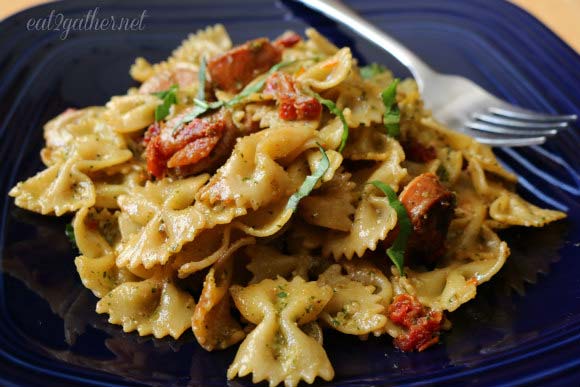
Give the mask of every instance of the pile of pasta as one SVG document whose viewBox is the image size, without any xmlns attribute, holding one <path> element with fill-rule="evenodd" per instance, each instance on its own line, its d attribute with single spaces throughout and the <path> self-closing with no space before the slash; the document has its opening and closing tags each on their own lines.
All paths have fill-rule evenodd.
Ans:
<svg viewBox="0 0 580 387">
<path fill-rule="evenodd" d="M 17 206 L 46 215 L 75 214 L 72 226 L 80 255 L 74 260 L 82 282 L 99 300 L 95 311 L 108 314 L 110 323 L 121 325 L 124 331 L 177 339 L 190 328 L 201 346 L 210 352 L 241 343 L 227 374 L 228 378 L 253 374 L 253 382 L 268 381 L 270 385 L 296 386 L 301 380 L 312 383 L 317 376 L 330 381 L 335 374 L 323 346 L 323 328 L 366 339 L 370 335 L 403 338 L 414 328 L 393 318 L 393 299 L 408 294 L 409 307 L 419 307 L 430 316 L 439 316 L 441 330 L 450 326 L 443 316 L 476 296 L 477 286 L 489 280 L 505 263 L 510 250 L 495 231 L 513 225 L 538 227 L 566 216 L 561 212 L 534 207 L 515 193 L 516 177 L 499 165 L 490 148 L 438 124 L 423 107 L 414 80 L 403 80 L 396 88 L 396 105 L 400 111 L 399 136 L 389 136 L 384 125 L 385 105 L 380 94 L 394 82 L 390 71 L 362 72 L 348 47 L 339 49 L 313 29 L 307 29 L 305 38 L 283 49 L 282 60 L 289 64 L 277 70 L 292 77 L 300 89 L 315 92 L 334 104 L 335 111 L 324 110 L 316 119 L 281 119 L 275 102 L 259 89 L 229 107 L 235 126 L 249 119 L 259 128 L 237 138 L 230 154 L 218 169 L 186 176 L 172 175 L 154 179 L 148 171 L 142 143 L 145 131 L 156 122 L 155 112 L 164 101 L 157 95 L 132 89 L 125 95 L 115 96 L 104 106 L 68 110 L 46 124 L 44 131 L 46 143 L 40 154 L 46 169 L 14 187 L 10 192 Z M 369 182 L 380 181 L 398 194 L 416 176 L 432 172 L 455 197 L 455 207 L 445 242 L 445 253 L 432 265 L 405 263 L 403 272 L 393 265 L 385 253 L 386 242 L 398 232 L 398 213 L 381 190 Z M 190 35 L 166 61 L 154 65 L 139 57 L 130 74 L 142 83 L 181 69 L 205 72 L 203 59 L 221 55 L 232 48 L 231 39 L 220 24 Z M 176 91 L 176 100 L 168 111 L 168 120 L 194 104 L 201 85 L 196 81 Z M 329 165 L 294 209 L 287 204 L 324 162 Z M 424 161 L 409 158 L 405 143 L 426 144 L 433 156 Z M 217 101 L 232 99 L 232 93 L 215 90 Z M 349 129 L 345 148 L 340 150 L 345 130 L 343 120 Z M 436 341 L 436 331 L 425 347 Z M 253 82 L 266 77 L 262 72 Z"/>
</svg>

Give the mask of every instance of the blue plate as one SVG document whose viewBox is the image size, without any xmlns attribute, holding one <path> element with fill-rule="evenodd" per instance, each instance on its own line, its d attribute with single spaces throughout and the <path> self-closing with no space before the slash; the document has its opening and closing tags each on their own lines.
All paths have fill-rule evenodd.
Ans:
<svg viewBox="0 0 580 387">
<path fill-rule="evenodd" d="M 268 2 L 263 0 L 233 1 L 142 0 L 138 2 L 89 0 L 52 3 L 25 11 L 0 22 L 0 185 L 2 201 L 0 233 L 2 271 L 0 278 L 0 386 L 133 386 L 152 385 L 175 386 L 225 386 L 225 371 L 236 350 L 207 353 L 195 343 L 191 334 L 176 342 L 126 334 L 94 312 L 95 297 L 82 287 L 73 266 L 74 253 L 62 232 L 68 219 L 43 217 L 16 208 L 6 195 L 9 187 L 41 170 L 42 124 L 66 108 L 105 104 L 110 96 L 121 93 L 134 84 L 126 72 L 136 56 L 143 56 L 154 62 L 165 58 L 189 32 L 217 22 L 224 23 L 237 43 L 258 36 L 274 37 L 288 29 L 299 31 L 312 24 L 339 45 L 350 45 L 361 62 L 379 61 L 391 66 L 399 77 L 408 73 L 390 57 L 332 22 L 294 4 Z M 503 163 L 522 176 L 519 193 L 537 204 L 567 210 L 570 218 L 542 229 L 512 229 L 502 235 L 511 245 L 512 257 L 496 278 L 478 289 L 478 297 L 450 316 L 455 328 L 444 336 L 443 343 L 422 353 L 402 353 L 394 349 L 388 337 L 363 341 L 327 332 L 324 343 L 337 373 L 335 381 L 322 385 L 347 386 L 448 383 L 454 385 L 577 385 L 580 378 L 580 141 L 575 127 L 542 147 L 496 150 Z M 534 18 L 505 1 L 395 0 L 384 2 L 367 0 L 350 3 L 367 18 L 402 41 L 441 72 L 465 75 L 510 102 L 539 111 L 580 114 L 580 57 Z M 78 18 L 98 6 L 98 17 L 136 17 L 147 9 L 142 31 L 72 31 L 65 41 L 61 31 L 27 31 L 27 20 L 47 17 L 52 9 L 68 18 Z M 228 382 L 233 386 L 250 385 L 249 378 Z"/>
</svg>

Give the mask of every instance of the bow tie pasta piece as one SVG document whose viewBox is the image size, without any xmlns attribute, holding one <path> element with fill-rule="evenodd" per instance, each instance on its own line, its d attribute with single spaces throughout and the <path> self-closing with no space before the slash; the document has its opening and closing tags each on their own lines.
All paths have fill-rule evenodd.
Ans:
<svg viewBox="0 0 580 387">
<path fill-rule="evenodd" d="M 235 206 L 231 203 L 227 204 L 221 203 L 216 203 L 209 205 L 200 201 L 195 202 L 195 207 L 206 219 L 206 228 L 212 228 L 218 225 L 231 224 L 233 228 L 241 231 L 248 235 L 258 237 L 268 237 L 276 234 L 280 234 L 284 231 L 284 227 L 292 217 L 293 212 L 286 209 L 286 204 L 289 197 L 283 197 L 280 199 L 269 203 L 255 210 L 248 210 L 247 208 Z M 306 177 L 307 167 L 305 160 L 301 158 L 289 165 L 286 169 L 287 176 L 292 183 L 289 185 L 298 187 Z"/>
<path fill-rule="evenodd" d="M 81 208 L 94 205 L 96 200 L 95 188 L 92 180 L 88 174 L 125 162 L 132 157 L 132 153 L 127 149 L 121 149 L 109 142 L 104 140 L 100 142 L 95 138 L 83 137 L 78 140 L 75 150 L 66 161 L 58 161 L 43 171 L 25 181 L 20 183 L 10 191 L 10 195 L 16 198 L 15 202 L 20 207 L 46 215 L 53 213 L 58 216 L 68 212 L 72 212 Z"/>
<path fill-rule="evenodd" d="M 401 167 L 401 163 L 405 159 L 405 155 L 401 146 L 398 141 L 391 140 L 387 142 L 389 146 L 385 152 L 388 156 L 381 161 L 376 163 L 374 167 L 367 169 L 360 169 L 353 173 L 353 181 L 367 185 L 368 182 L 378 180 L 390 185 L 396 193 L 397 192 L 402 180 L 407 176 L 407 172 L 405 168 Z"/>
<path fill-rule="evenodd" d="M 393 288 L 391 283 L 384 273 L 371 263 L 365 260 L 354 260 L 342 263 L 343 268 L 346 270 L 347 275 L 351 280 L 359 282 L 366 286 L 373 286 L 375 291 L 372 293 L 380 297 L 380 303 L 386 307 L 391 303 L 393 295 Z"/>
<path fill-rule="evenodd" d="M 377 295 L 380 299 L 380 304 L 385 307 L 383 314 L 387 315 L 388 308 L 393 300 L 393 286 L 385 274 L 371 263 L 364 260 L 353 260 L 341 264 L 347 273 L 348 278 L 361 283 L 366 286 L 373 286 L 375 289 L 373 294 Z M 372 331 L 373 335 L 378 336 L 386 333 L 393 337 L 397 337 L 402 333 L 402 329 L 388 318 L 383 328 Z M 369 335 L 358 335 L 362 340 L 366 339 Z"/>
<path fill-rule="evenodd" d="M 471 158 L 468 163 L 467 173 L 470 179 L 466 178 L 465 173 L 461 174 L 455 189 L 460 193 L 459 198 L 460 209 L 468 213 L 476 202 L 489 208 L 489 219 L 486 220 L 486 224 L 494 228 L 504 228 L 511 225 L 540 227 L 565 217 L 565 213 L 558 211 L 540 208 L 529 203 L 516 194 L 505 188 L 497 179 L 490 179 L 479 161 Z"/>
<path fill-rule="evenodd" d="M 363 197 L 355 212 L 354 221 L 348 234 L 334 231 L 329 234 L 327 241 L 323 245 L 323 255 L 328 256 L 332 255 L 337 260 L 343 256 L 351 260 L 355 254 L 361 258 L 367 250 L 375 251 L 379 241 L 384 240 L 389 232 L 396 226 L 397 220 L 397 216 L 395 211 L 388 203 L 385 199 L 370 193 L 371 189 L 364 189 Z"/>
<path fill-rule="evenodd" d="M 175 339 L 179 338 L 183 332 L 191 327 L 195 303 L 193 297 L 186 292 L 178 288 L 174 283 L 167 279 L 151 278 L 138 282 L 126 282 L 116 287 L 99 301 L 96 308 L 97 313 L 101 314 L 105 313 L 109 314 L 109 323 L 121 325 L 126 332 L 138 331 L 139 335 L 144 336 L 152 334 L 158 339 L 169 335 Z"/>
<path fill-rule="evenodd" d="M 41 158 L 46 166 L 51 166 L 58 162 L 66 160 L 66 155 L 71 154 L 70 148 L 75 146 L 75 138 L 96 134 L 96 128 L 103 116 L 105 108 L 101 107 L 90 107 L 82 109 L 68 109 L 45 124 L 44 129 L 45 147 L 41 152 Z"/>
<path fill-rule="evenodd" d="M 118 225 L 118 212 L 113 213 L 106 209 L 99 211 L 94 208 L 89 208 L 85 207 L 78 211 L 75 216 L 73 223 L 76 244 L 80 252 L 84 255 L 90 258 L 94 258 L 114 252 L 114 246 L 120 242 L 121 237 Z"/>
<path fill-rule="evenodd" d="M 332 296 L 332 289 L 327 286 L 320 286 L 315 282 L 306 282 L 301 277 L 295 277 L 290 283 L 281 278 L 274 280 L 266 279 L 259 283 L 243 288 L 236 285 L 230 289 L 236 305 L 243 317 L 257 326 L 242 343 L 233 362 L 228 369 L 227 375 L 230 380 L 236 376 L 242 377 L 252 373 L 253 384 L 267 379 L 271 387 L 283 382 L 288 387 L 296 386 L 302 379 L 311 384 L 318 375 L 327 381 L 334 377 L 334 371 L 323 348 L 317 340 L 304 333 L 299 326 L 314 321 Z"/>
<path fill-rule="evenodd" d="M 299 206 L 299 213 L 306 222 L 315 225 L 338 231 L 349 232 L 352 226 L 352 218 L 355 212 L 354 203 L 356 199 L 356 194 L 354 191 L 355 183 L 350 180 L 351 174 L 341 170 L 326 184 L 324 184 L 310 195 L 302 199 Z"/>
<path fill-rule="evenodd" d="M 43 161 L 48 168 L 25 181 L 20 183 L 10 191 L 10 195 L 16 197 L 15 203 L 23 208 L 43 214 L 52 214 L 59 215 L 94 205 L 96 199 L 94 185 L 90 176 L 94 173 L 125 162 L 132 158 L 132 153 L 123 139 L 113 132 L 111 128 L 102 121 L 102 108 L 87 108 L 80 110 L 68 110 L 46 124 L 44 130 L 46 146 L 41 153 Z"/>
<path fill-rule="evenodd" d="M 467 226 L 464 221 L 453 221 L 450 227 L 450 243 L 462 243 L 453 239 L 464 233 L 470 233 L 474 222 L 479 223 L 475 237 L 467 238 L 472 242 L 464 249 L 460 249 L 450 257 L 446 257 L 443 267 L 426 272 L 417 272 L 410 269 L 406 272 L 406 277 L 399 277 L 397 272 L 392 279 L 397 288 L 416 296 L 421 303 L 437 311 L 447 310 L 451 312 L 476 296 L 476 289 L 479 284 L 489 281 L 501 268 L 509 255 L 509 249 L 506 243 L 500 240 L 497 235 L 482 223 L 480 219 L 471 220 Z"/>
<path fill-rule="evenodd" d="M 141 130 L 154 123 L 155 119 L 155 111 L 158 105 L 161 104 L 161 100 L 156 96 L 147 94 L 128 94 L 130 95 L 116 96 L 112 97 L 110 101 L 105 105 L 107 109 L 104 115 L 105 119 L 114 130 L 120 133 L 129 133 Z"/>
<path fill-rule="evenodd" d="M 352 71 L 346 80 L 336 87 L 337 96 L 336 104 L 339 109 L 344 110 L 344 115 L 347 123 L 350 128 L 357 128 L 368 127 L 374 124 L 383 124 L 383 116 L 385 108 L 381 95 L 382 91 L 388 87 L 392 81 L 392 75 L 388 72 L 376 76 L 371 80 L 363 80 L 358 73 Z M 385 131 L 384 126 L 381 130 Z"/>
<path fill-rule="evenodd" d="M 119 207 L 117 199 L 122 195 L 130 194 L 135 188 L 144 186 L 147 180 L 147 174 L 142 166 L 134 165 L 125 170 L 111 175 L 100 176 L 92 180 L 95 187 L 96 197 L 94 206 L 98 208 L 118 209 Z"/>
<path fill-rule="evenodd" d="M 227 261 L 238 249 L 255 243 L 255 238 L 247 235 L 231 237 L 232 233 L 232 227 L 226 226 L 205 230 L 191 242 L 184 246 L 180 253 L 176 255 L 173 266 L 178 268 L 178 274 L 179 278 L 185 278 L 216 263 Z M 219 246 L 216 242 L 220 243 Z"/>
<path fill-rule="evenodd" d="M 279 252 L 279 250 L 269 246 L 263 245 L 255 245 L 253 246 L 248 246 L 245 250 L 246 255 L 250 256 L 250 263 L 245 267 L 254 275 L 249 283 L 252 284 L 258 283 L 265 279 L 274 279 L 278 277 L 288 278 L 289 277 L 293 278 L 299 276 L 304 279 L 308 279 L 308 272 L 311 262 L 311 257 L 307 255 L 285 255 Z"/>
<path fill-rule="evenodd" d="M 308 28 L 305 32 L 307 39 L 303 42 L 299 42 L 292 46 L 284 49 L 282 53 L 284 62 L 288 61 L 312 59 L 319 60 L 326 57 L 335 55 L 339 50 L 335 45 L 313 28 Z"/>
<path fill-rule="evenodd" d="M 173 51 L 172 55 L 165 61 L 152 65 L 143 58 L 138 58 L 132 66 L 130 72 L 131 76 L 137 81 L 141 82 L 145 82 L 154 77 L 159 77 L 165 74 L 174 74 L 175 70 L 188 64 L 197 69 L 201 61 L 202 57 L 211 58 L 223 53 L 232 48 L 232 43 L 228 34 L 223 25 L 217 24 L 198 31 L 194 34 L 190 34 L 187 39 L 183 41 L 179 47 Z M 172 84 L 168 84 L 163 90 L 168 89 Z"/>
<path fill-rule="evenodd" d="M 281 198 L 290 196 L 300 185 L 303 181 L 294 181 L 284 167 L 278 162 L 287 159 L 291 161 L 304 151 L 308 141 L 315 138 L 317 122 L 287 122 L 279 125 L 239 139 L 230 157 L 226 162 L 200 191 L 197 199 L 209 206 L 220 204 L 246 209 L 251 208 L 255 210 Z"/>
<path fill-rule="evenodd" d="M 310 48 L 312 52 L 321 53 L 327 56 L 335 55 L 339 50 L 334 44 L 321 34 L 314 28 L 309 28 L 305 30 L 305 35 L 309 38 L 306 42 L 306 46 Z"/>
<path fill-rule="evenodd" d="M 349 140 L 344 150 L 343 154 L 346 159 L 355 160 L 366 160 L 383 161 L 388 159 L 393 147 L 392 143 L 396 141 L 396 140 L 386 135 L 384 128 L 370 127 L 361 127 L 354 130 L 350 131 Z"/>
<path fill-rule="evenodd" d="M 78 211 L 73 222 L 73 227 L 77 246 L 82 254 L 75 259 L 75 264 L 83 285 L 92 291 L 95 296 L 101 298 L 121 283 L 134 280 L 137 278 L 126 270 L 116 266 L 115 259 L 114 246 L 120 241 L 120 232 L 118 226 L 118 213 L 112 213 L 107 210 L 98 211 L 93 208 L 84 208 Z"/>
<path fill-rule="evenodd" d="M 318 137 L 321 144 L 325 144 L 329 149 L 338 149 L 340 145 L 342 140 L 342 136 L 344 129 L 342 122 L 339 117 L 335 117 L 327 122 L 323 127 L 319 129 L 318 133 Z M 348 142 L 350 142 L 350 137 Z M 343 153 L 344 156 L 344 150 Z"/>
<path fill-rule="evenodd" d="M 125 139 L 114 131 L 105 121 L 105 109 L 93 107 L 77 110 L 69 109 L 47 123 L 44 128 L 44 133 L 46 141 L 46 146 L 41 152 L 43 162 L 48 166 L 72 159 L 83 160 L 79 165 L 80 170 L 90 173 L 123 163 L 132 158 L 132 153 L 127 147 Z"/>
<path fill-rule="evenodd" d="M 387 322 L 387 318 L 384 313 L 385 309 L 380 296 L 375 294 L 376 288 L 351 279 L 346 275 L 342 274 L 342 269 L 340 265 L 334 264 L 318 277 L 318 283 L 322 285 L 328 285 L 332 287 L 334 294 L 319 317 L 331 327 L 345 334 L 362 335 L 381 330 Z"/>
<path fill-rule="evenodd" d="M 255 211 L 251 211 L 245 215 L 238 218 L 232 222 L 232 227 L 254 237 L 265 238 L 283 234 L 287 228 L 288 223 L 292 216 L 293 212 L 285 208 L 288 199 L 285 198 L 261 208 Z"/>
<path fill-rule="evenodd" d="M 306 69 L 298 78 L 299 82 L 310 87 L 316 91 L 326 90 L 336 86 L 345 80 L 350 73 L 353 65 L 352 55 L 350 49 L 346 47 L 341 49 L 334 55 Z"/>
<path fill-rule="evenodd" d="M 77 139 L 75 155 L 69 155 L 69 157 L 78 159 L 77 163 L 78 169 L 88 174 L 94 174 L 95 172 L 119 165 L 128 161 L 133 157 L 132 152 L 123 145 L 122 149 L 116 141 L 105 138 L 100 138 L 96 136 L 88 136 Z"/>
<path fill-rule="evenodd" d="M 137 277 L 127 270 L 118 268 L 115 263 L 116 254 L 107 254 L 94 258 L 90 258 L 82 254 L 75 259 L 75 265 L 83 284 L 87 289 L 91 290 L 94 295 L 99 298 L 103 297 L 116 287 L 126 282 L 137 280 Z"/>
<path fill-rule="evenodd" d="M 397 192 L 400 181 L 406 176 L 406 170 L 399 165 L 404 158 L 403 150 L 397 142 L 393 142 L 389 158 L 377 164 L 377 166 L 368 171 L 362 171 L 356 180 L 361 179 L 362 184 L 359 184 L 359 189 L 362 193 L 360 201 L 355 211 L 354 221 L 348 234 L 334 231 L 330 231 L 322 249 L 324 257 L 332 255 L 336 260 L 343 256 L 350 260 L 355 254 L 361 257 L 368 250 L 375 251 L 378 242 L 385 239 L 389 231 L 393 229 L 397 222 L 397 216 L 395 211 L 383 196 L 377 195 L 378 190 L 366 183 L 371 181 L 378 180 L 390 185 Z"/>
<path fill-rule="evenodd" d="M 199 344 L 205 349 L 209 351 L 216 349 L 224 349 L 242 340 L 246 336 L 238 321 L 231 316 L 229 288 L 233 272 L 233 267 L 231 259 L 225 267 L 211 268 L 206 277 L 201 295 L 194 311 L 192 322 L 192 326 L 194 334 Z"/>
<path fill-rule="evenodd" d="M 43 171 L 23 182 L 20 182 L 10 190 L 9 195 L 15 198 L 16 206 L 45 215 L 50 214 L 54 214 L 60 216 L 68 212 L 76 211 L 84 207 L 89 207 L 93 205 L 95 201 L 95 190 L 91 180 L 88 176 L 78 170 L 75 159 L 71 159 L 63 163 L 56 164 Z"/>
<path fill-rule="evenodd" d="M 541 227 L 548 223 L 564 218 L 566 216 L 563 212 L 552 210 L 539 208 L 526 201 L 517 195 L 505 190 L 490 206 L 489 213 L 492 219 L 507 225 L 512 225 Z"/>
<path fill-rule="evenodd" d="M 117 266 L 133 269 L 142 265 L 145 269 L 149 269 L 158 264 L 163 265 L 167 262 L 171 254 L 179 252 L 184 244 L 193 240 L 198 233 L 205 227 L 205 217 L 192 205 L 197 191 L 208 180 L 208 175 L 201 175 L 179 180 L 164 179 L 155 183 L 149 182 L 143 187 L 136 187 L 131 194 L 119 197 L 119 203 L 122 213 L 126 214 L 133 222 L 141 226 L 140 230 L 135 233 L 124 243 L 117 259 Z"/>
<path fill-rule="evenodd" d="M 485 172 L 490 172 L 508 181 L 513 183 L 517 182 L 517 176 L 503 168 L 499 163 L 493 152 L 489 146 L 481 144 L 476 141 L 471 137 L 457 131 L 454 131 L 441 125 L 430 117 L 428 118 L 421 118 L 416 130 L 431 133 L 432 137 L 443 138 L 443 145 L 449 146 L 453 149 L 462 151 L 465 158 L 469 161 L 474 160 L 478 161 Z"/>
</svg>

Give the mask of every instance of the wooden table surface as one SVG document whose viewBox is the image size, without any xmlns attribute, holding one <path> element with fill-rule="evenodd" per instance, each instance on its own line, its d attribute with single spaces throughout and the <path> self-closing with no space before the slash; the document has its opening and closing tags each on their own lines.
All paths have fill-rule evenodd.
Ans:
<svg viewBox="0 0 580 387">
<path fill-rule="evenodd" d="M 561 37 L 578 52 L 580 53 L 580 0 L 510 0 L 531 13 L 543 22 Z M 31 6 L 46 2 L 49 0 L 0 0 L 0 19 Z"/>
</svg>

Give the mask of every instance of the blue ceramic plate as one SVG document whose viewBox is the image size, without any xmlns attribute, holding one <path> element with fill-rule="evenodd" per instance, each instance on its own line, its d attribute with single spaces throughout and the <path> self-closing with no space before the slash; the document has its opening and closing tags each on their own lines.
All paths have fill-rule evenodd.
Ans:
<svg viewBox="0 0 580 387">
<path fill-rule="evenodd" d="M 275 37 L 287 29 L 302 31 L 311 24 L 339 45 L 349 45 L 361 62 L 380 61 L 390 66 L 399 77 L 407 74 L 393 59 L 326 19 L 297 6 L 260 0 L 240 1 L 100 1 L 50 3 L 7 18 L 0 25 L 0 185 L 2 201 L 0 232 L 2 274 L 0 278 L 0 386 L 144 386 L 225 386 L 225 371 L 236 349 L 211 353 L 201 350 L 190 335 L 176 342 L 169 340 L 154 340 L 124 333 L 94 312 L 95 298 L 81 286 L 73 265 L 74 254 L 62 231 L 68 219 L 43 217 L 18 209 L 6 195 L 10 186 L 42 169 L 39 153 L 43 143 L 41 125 L 66 108 L 105 104 L 110 96 L 121 93 L 134 84 L 127 73 L 134 58 L 141 55 L 154 62 L 165 58 L 189 32 L 217 22 L 223 23 L 238 43 L 257 36 Z M 480 287 L 478 297 L 450 316 L 455 326 L 439 345 L 422 353 L 402 353 L 393 349 L 390 338 L 372 338 L 365 342 L 328 332 L 324 343 L 337 373 L 335 381 L 324 385 L 351 386 L 448 383 L 454 385 L 512 385 L 533 383 L 543 385 L 577 385 L 580 378 L 580 143 L 577 126 L 541 147 L 496 151 L 503 163 L 521 175 L 520 194 L 537 204 L 567 210 L 569 219 L 539 230 L 515 228 L 503 234 L 512 247 L 512 256 L 495 280 Z M 401 40 L 439 71 L 467 76 L 510 102 L 539 111 L 580 114 L 580 57 L 534 18 L 504 1 L 400 0 L 380 1 L 351 1 L 352 6 L 379 26 Z M 141 31 L 73 31 L 62 41 L 62 31 L 27 31 L 28 20 L 48 17 L 52 9 L 66 18 L 78 18 L 99 6 L 98 17 L 137 17 L 147 9 Z M 250 385 L 249 378 L 229 382 L 232 386 Z"/>
</svg>

